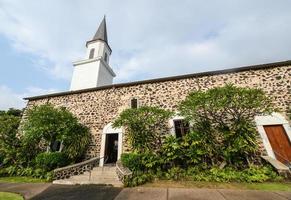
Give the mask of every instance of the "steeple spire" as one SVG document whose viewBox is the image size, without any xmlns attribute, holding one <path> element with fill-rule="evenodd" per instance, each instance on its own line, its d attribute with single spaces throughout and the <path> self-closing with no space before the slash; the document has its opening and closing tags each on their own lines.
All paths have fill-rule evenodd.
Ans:
<svg viewBox="0 0 291 200">
<path fill-rule="evenodd" d="M 78 61 L 73 63 L 74 65 L 74 70 L 72 79 L 71 84 L 71 90 L 77 90 L 89 88 L 105 86 L 106 85 L 110 85 L 113 83 L 113 79 L 116 75 L 112 69 L 109 65 L 109 61 L 112 50 L 108 44 L 106 24 L 105 15 L 102 21 L 99 26 L 97 31 L 92 39 L 92 40 L 86 42 L 86 56 L 85 60 Z"/>
<path fill-rule="evenodd" d="M 108 45 L 107 32 L 106 26 L 106 22 L 105 15 L 102 21 L 99 26 L 99 27 L 92 40 L 101 40 L 107 43 Z"/>
</svg>

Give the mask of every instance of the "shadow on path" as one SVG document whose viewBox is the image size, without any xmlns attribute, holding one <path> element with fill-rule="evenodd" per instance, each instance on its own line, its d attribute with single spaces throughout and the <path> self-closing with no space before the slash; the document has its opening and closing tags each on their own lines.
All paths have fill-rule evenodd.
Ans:
<svg viewBox="0 0 291 200">
<path fill-rule="evenodd" d="M 109 200 L 113 199 L 120 193 L 123 188 L 118 188 L 109 186 L 91 185 L 51 185 L 50 187 L 45 190 L 41 193 L 33 197 L 32 200 L 81 200 L 79 199 L 88 200 Z"/>
</svg>

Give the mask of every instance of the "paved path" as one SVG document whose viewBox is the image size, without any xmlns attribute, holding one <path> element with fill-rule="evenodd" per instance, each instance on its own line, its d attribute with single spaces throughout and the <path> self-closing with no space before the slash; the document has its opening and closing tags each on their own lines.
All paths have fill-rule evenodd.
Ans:
<svg viewBox="0 0 291 200">
<path fill-rule="evenodd" d="M 81 200 L 79 199 L 88 200 L 164 200 L 291 200 L 291 192 L 271 192 L 267 191 L 247 190 L 212 189 L 196 189 L 174 188 L 151 188 L 147 187 L 125 188 L 120 188 L 107 186 L 93 185 L 67 185 L 37 184 L 22 184 L 0 183 L 0 191 L 7 191 L 19 193 L 23 195 L 28 199 L 37 200 Z"/>
<path fill-rule="evenodd" d="M 6 183 L 0 182 L 0 191 L 3 191 L 16 193 L 20 194 L 26 198 L 24 199 L 29 199 L 37 194 L 41 193 L 49 187 L 52 185 L 49 183 Z"/>
<path fill-rule="evenodd" d="M 144 188 L 125 188 L 117 195 L 116 200 L 124 200 L 128 199 L 133 200 L 284 200 L 291 199 L 291 192 L 272 192 L 252 190 L 235 190 L 213 189 L 195 189 L 173 188 Z"/>
</svg>

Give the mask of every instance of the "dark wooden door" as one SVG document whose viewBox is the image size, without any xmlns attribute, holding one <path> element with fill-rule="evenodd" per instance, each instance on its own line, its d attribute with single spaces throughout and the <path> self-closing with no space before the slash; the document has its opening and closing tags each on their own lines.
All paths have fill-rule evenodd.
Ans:
<svg viewBox="0 0 291 200">
<path fill-rule="evenodd" d="M 281 162 L 285 164 L 289 162 L 287 161 L 291 162 L 291 146 L 290 141 L 287 135 L 283 126 L 281 125 L 270 125 L 268 126 L 264 126 L 265 131 L 268 137 L 270 143 L 272 147 L 274 153 L 278 161 L 279 160 Z"/>
</svg>

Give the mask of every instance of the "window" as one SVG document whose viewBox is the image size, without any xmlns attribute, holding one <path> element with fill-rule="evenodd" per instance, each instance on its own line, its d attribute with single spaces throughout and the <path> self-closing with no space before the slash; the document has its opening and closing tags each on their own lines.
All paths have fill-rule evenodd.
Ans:
<svg viewBox="0 0 291 200">
<path fill-rule="evenodd" d="M 60 151 L 61 147 L 61 142 L 56 140 L 51 144 L 51 146 L 50 147 L 52 152 Z"/>
<path fill-rule="evenodd" d="M 180 120 L 174 120 L 174 125 L 175 133 L 177 138 L 180 138 L 184 136 L 188 133 L 189 133 L 190 128 L 189 126 L 189 122 L 186 121 L 182 119 L 178 119 Z"/>
<path fill-rule="evenodd" d="M 131 101 L 131 108 L 135 109 L 138 108 L 138 102 L 137 98 L 132 98 Z"/>
<path fill-rule="evenodd" d="M 104 58 L 105 62 L 107 62 L 108 56 L 106 52 L 105 53 Z"/>
<path fill-rule="evenodd" d="M 95 49 L 94 48 L 90 50 L 89 59 L 92 59 L 94 57 L 94 53 Z"/>
</svg>

